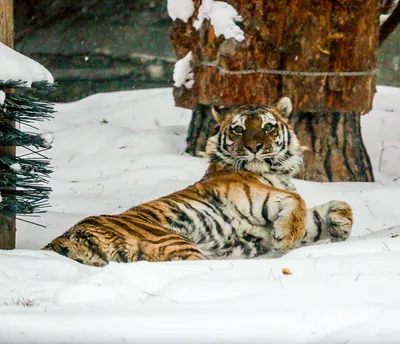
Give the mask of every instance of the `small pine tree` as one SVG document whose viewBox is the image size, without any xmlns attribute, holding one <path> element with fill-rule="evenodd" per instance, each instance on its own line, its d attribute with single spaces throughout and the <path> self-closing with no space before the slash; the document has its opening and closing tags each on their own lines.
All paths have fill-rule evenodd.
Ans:
<svg viewBox="0 0 400 344">
<path fill-rule="evenodd" d="M 52 135 L 41 135 L 29 130 L 36 129 L 35 122 L 50 119 L 54 111 L 53 104 L 46 102 L 20 92 L 26 88 L 26 82 L 10 80 L 0 80 L 0 147 L 23 147 L 24 153 L 19 155 L 5 154 L 0 155 L 0 193 L 1 197 L 0 206 L 0 215 L 11 217 L 18 215 L 31 215 L 44 212 L 51 189 L 48 185 L 48 175 L 52 172 L 49 159 L 41 153 L 51 147 Z M 48 90 L 55 86 L 46 82 L 32 83 L 31 90 Z"/>
</svg>

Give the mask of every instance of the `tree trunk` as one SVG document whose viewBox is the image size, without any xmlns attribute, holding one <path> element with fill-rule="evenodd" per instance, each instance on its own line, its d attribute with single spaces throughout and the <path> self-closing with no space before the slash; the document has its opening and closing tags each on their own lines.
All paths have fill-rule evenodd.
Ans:
<svg viewBox="0 0 400 344">
<path fill-rule="evenodd" d="M 13 47 L 14 26 L 13 25 L 13 0 L 0 0 L 0 42 L 5 44 L 10 47 Z M 15 248 L 16 238 L 15 217 L 11 217 L 5 216 L 0 215 L 0 249 L 11 249 Z M 0 155 L 6 155 L 15 156 L 16 151 L 15 147 L 10 147 L 0 146 Z"/>
<path fill-rule="evenodd" d="M 360 122 L 360 114 L 346 114 L 334 112 L 335 113 L 304 113 L 292 114 L 291 123 L 302 145 L 308 148 L 304 153 L 304 162 L 305 168 L 297 177 L 301 179 L 323 182 L 370 182 L 374 181 L 372 168 L 369 157 L 362 140 Z M 215 123 L 210 111 L 210 107 L 200 104 L 193 112 L 187 139 L 187 153 L 194 156 L 201 156 L 205 149 L 207 139 L 211 134 L 211 129 Z"/>
<path fill-rule="evenodd" d="M 298 177 L 302 179 L 323 182 L 373 182 L 374 180 L 371 162 L 363 142 L 362 138 L 360 122 L 361 118 L 360 114 L 354 113 L 347 113 L 304 113 L 294 114 L 291 118 L 291 124 L 299 139 L 300 143 L 308 148 L 304 153 L 304 163 L 305 169 Z"/>
<path fill-rule="evenodd" d="M 205 20 L 198 31 L 192 27 L 198 16 L 201 0 L 194 0 L 194 13 L 187 23 L 180 20 L 174 22 L 171 32 L 171 36 L 178 59 L 183 58 L 191 50 L 194 84 L 192 88 L 174 87 L 174 98 L 177 106 L 195 109 L 189 131 L 187 153 L 197 155 L 203 151 L 210 129 L 209 106 L 214 105 L 229 107 L 250 104 L 272 105 L 282 96 L 290 97 L 297 115 L 293 117 L 292 123 L 302 145 L 308 146 L 310 150 L 305 153 L 305 170 L 300 177 L 308 180 L 325 181 L 373 181 L 372 168 L 362 140 L 360 129 L 360 115 L 369 112 L 372 107 L 373 96 L 376 91 L 374 70 L 377 64 L 377 52 L 379 33 L 379 16 L 380 0 L 223 0 L 234 8 L 244 20 L 239 24 L 244 33 L 245 40 L 226 39 L 223 35 L 217 35 L 211 21 Z"/>
</svg>

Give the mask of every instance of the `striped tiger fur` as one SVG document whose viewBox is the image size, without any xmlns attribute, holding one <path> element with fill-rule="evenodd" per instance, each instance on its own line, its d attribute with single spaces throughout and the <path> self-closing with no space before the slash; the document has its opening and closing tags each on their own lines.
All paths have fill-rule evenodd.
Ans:
<svg viewBox="0 0 400 344">
<path fill-rule="evenodd" d="M 335 201 L 307 210 L 304 201 L 296 192 L 291 180 L 302 164 L 301 148 L 295 135 L 288 125 L 287 116 L 290 112 L 291 104 L 289 98 L 282 98 L 275 107 L 249 106 L 230 110 L 223 115 L 214 109 L 213 113 L 219 126 L 218 133 L 209 140 L 207 150 L 210 157 L 209 169 L 203 179 L 185 189 L 159 199 L 136 206 L 120 214 L 93 216 L 84 219 L 44 247 L 45 250 L 52 250 L 84 264 L 102 266 L 111 261 L 130 262 L 141 260 L 153 261 L 251 258 L 263 254 L 281 255 L 292 249 L 326 239 L 333 241 L 345 240 L 350 234 L 352 223 L 352 210 L 346 203 Z"/>
</svg>

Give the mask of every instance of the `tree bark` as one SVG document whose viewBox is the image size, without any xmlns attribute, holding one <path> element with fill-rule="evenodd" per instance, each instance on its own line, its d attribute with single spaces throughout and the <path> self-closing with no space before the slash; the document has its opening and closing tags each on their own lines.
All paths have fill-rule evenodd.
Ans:
<svg viewBox="0 0 400 344">
<path fill-rule="evenodd" d="M 301 144 L 308 148 L 304 153 L 304 169 L 298 177 L 301 179 L 323 182 L 374 182 L 372 166 L 367 152 L 362 139 L 361 128 L 360 123 L 361 115 L 356 113 L 349 113 L 328 112 L 324 113 L 300 113 L 292 115 L 291 120 L 291 124 L 298 137 Z"/>
<path fill-rule="evenodd" d="M 14 28 L 13 21 L 14 20 L 13 13 L 13 0 L 0 0 L 0 41 L 10 47 L 13 47 Z M 11 249 L 15 248 L 16 241 L 16 237 L 15 216 L 13 217 L 4 216 L 0 215 L 0 249 Z M 16 152 L 16 148 L 7 146 L 0 146 L 0 155 L 4 155 L 15 156 Z"/>
<path fill-rule="evenodd" d="M 193 29 L 193 24 L 197 17 L 201 1 L 194 0 L 195 10 L 187 24 L 180 20 L 174 21 L 171 36 L 178 59 L 182 58 L 191 50 L 193 58 L 192 63 L 194 75 L 194 85 L 189 90 L 183 86 L 174 88 L 175 102 L 177 106 L 193 109 L 197 104 L 230 106 L 239 106 L 245 104 L 271 104 L 284 95 L 292 99 L 293 107 L 298 111 L 309 112 L 354 112 L 366 113 L 371 110 L 373 97 L 375 91 L 375 77 L 374 73 L 377 63 L 377 51 L 379 31 L 380 0 L 225 0 L 226 3 L 234 7 L 244 19 L 239 24 L 243 30 L 245 39 L 239 42 L 234 38 L 225 39 L 223 35 L 217 36 L 213 24 L 208 20 L 204 20 L 199 30 Z"/>
<path fill-rule="evenodd" d="M 304 152 L 304 170 L 296 177 L 302 179 L 323 182 L 374 182 L 372 166 L 361 136 L 360 114 L 354 113 L 350 114 L 325 112 L 327 113 L 300 113 L 291 115 L 291 124 L 300 141 L 301 145 L 306 146 L 308 150 Z M 212 135 L 211 129 L 215 123 L 210 111 L 210 107 L 203 105 L 199 105 L 193 112 L 187 139 L 187 153 L 194 156 L 201 156 L 204 151 L 208 137 Z"/>
</svg>

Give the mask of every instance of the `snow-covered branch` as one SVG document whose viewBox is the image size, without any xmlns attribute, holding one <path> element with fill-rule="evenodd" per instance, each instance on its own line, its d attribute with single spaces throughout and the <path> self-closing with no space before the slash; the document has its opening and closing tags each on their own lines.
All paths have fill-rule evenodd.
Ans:
<svg viewBox="0 0 400 344">
<path fill-rule="evenodd" d="M 54 83 L 54 78 L 48 70 L 39 63 L 1 43 L 0 44 L 0 80 L 6 81 L 10 80 L 26 82 L 26 86 L 30 87 L 33 82 L 46 81 L 50 83 Z"/>
</svg>

